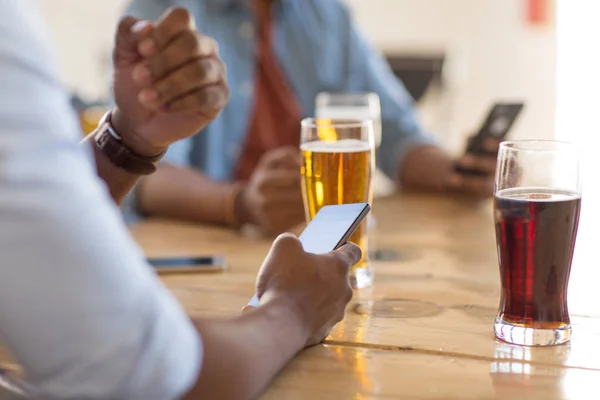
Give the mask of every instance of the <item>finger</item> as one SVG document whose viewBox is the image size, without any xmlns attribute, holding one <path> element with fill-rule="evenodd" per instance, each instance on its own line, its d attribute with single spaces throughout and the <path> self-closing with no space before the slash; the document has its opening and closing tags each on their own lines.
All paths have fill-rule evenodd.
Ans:
<svg viewBox="0 0 600 400">
<path fill-rule="evenodd" d="M 188 93 L 181 97 L 174 100 L 163 107 L 164 111 L 169 112 L 196 112 L 202 114 L 208 119 L 214 119 L 227 103 L 230 96 L 229 88 L 226 84 L 221 82 L 215 85 L 204 87 Z"/>
<path fill-rule="evenodd" d="M 273 244 L 271 249 L 277 251 L 281 251 L 285 254 L 291 255 L 299 251 L 303 252 L 303 248 L 301 243 L 299 239 L 294 235 L 290 233 L 283 233 L 278 236 L 275 240 Z"/>
<path fill-rule="evenodd" d="M 255 310 L 256 308 L 257 307 L 247 305 L 242 308 L 242 313 L 244 313 Z"/>
<path fill-rule="evenodd" d="M 149 33 L 152 29 L 152 25 L 150 21 L 140 19 L 130 16 L 125 16 L 120 20 L 117 28 L 116 37 L 120 44 L 126 45 L 130 49 L 135 49 L 140 38 L 142 36 Z"/>
<path fill-rule="evenodd" d="M 295 185 L 285 186 L 277 186 L 273 185 L 259 190 L 259 192 L 267 201 L 264 203 L 266 204 L 282 202 L 296 204 L 301 204 L 303 200 L 303 196 L 300 183 Z"/>
<path fill-rule="evenodd" d="M 469 137 L 467 141 L 467 152 L 475 146 L 477 148 L 477 153 L 495 157 L 499 149 L 499 145 L 502 141 L 501 139 L 493 138 L 486 138 L 484 139 L 480 138 L 476 135 Z M 475 145 L 478 140 L 479 142 L 478 146 Z"/>
<path fill-rule="evenodd" d="M 181 34 L 185 31 L 196 31 L 195 23 L 193 17 L 188 10 L 182 7 L 172 7 L 165 12 L 158 21 L 155 22 L 152 37 L 153 42 L 156 51 L 162 50 L 163 48 L 167 47 L 169 43 L 175 40 L 177 36 Z"/>
<path fill-rule="evenodd" d="M 495 173 L 497 161 L 495 157 L 491 156 L 485 156 L 481 155 L 477 156 L 473 155 L 466 155 L 459 160 L 458 164 L 462 167 L 466 169 L 472 170 L 476 170 L 487 173 L 488 175 L 492 175 Z"/>
<path fill-rule="evenodd" d="M 140 93 L 140 102 L 147 107 L 158 109 L 164 105 L 182 97 L 186 94 L 194 91 L 203 87 L 216 84 L 222 80 L 224 68 L 222 62 L 215 57 L 196 59 L 177 70 L 158 82 L 154 84 L 152 88 L 142 90 Z"/>
<path fill-rule="evenodd" d="M 339 260 L 341 261 L 340 265 L 347 270 L 348 270 L 355 265 L 360 261 L 362 257 L 362 253 L 360 247 L 353 243 L 349 242 L 344 245 L 331 253 Z"/>
<path fill-rule="evenodd" d="M 264 196 L 260 205 L 260 207 L 263 211 L 272 215 L 275 214 L 304 214 L 304 206 L 302 194 L 300 191 L 294 191 L 283 194 L 281 193 L 270 193 Z"/>
<path fill-rule="evenodd" d="M 152 29 L 152 26 L 150 22 L 145 20 L 140 20 L 131 16 L 125 16 L 119 21 L 115 39 L 115 45 L 113 53 L 113 58 L 115 62 L 135 62 L 140 59 L 140 55 L 137 50 L 137 48 L 140 38 L 147 36 Z"/>
<path fill-rule="evenodd" d="M 301 196 L 295 196 L 293 197 L 289 197 L 269 198 L 264 200 L 262 204 L 261 210 L 272 216 L 282 217 L 287 217 L 302 216 L 302 219 L 305 213 L 304 208 L 304 204 Z"/>
<path fill-rule="evenodd" d="M 280 168 L 285 168 L 297 171 L 301 168 L 302 160 L 301 155 L 298 147 L 286 146 L 281 148 L 284 155 L 278 161 L 274 163 L 274 166 Z"/>
<path fill-rule="evenodd" d="M 133 78 L 139 84 L 148 84 L 163 79 L 171 73 L 194 59 L 205 58 L 218 54 L 218 49 L 217 42 L 213 39 L 207 36 L 201 35 L 195 31 L 187 30 L 182 33 L 178 36 L 162 51 L 156 53 L 140 64 L 133 71 Z"/>
<path fill-rule="evenodd" d="M 257 187 L 260 192 L 265 192 L 270 190 L 291 189 L 289 188 L 300 190 L 301 175 L 299 169 L 273 169 L 264 172 L 261 177 Z"/>
<path fill-rule="evenodd" d="M 259 162 L 259 166 L 267 168 L 274 168 L 282 166 L 300 167 L 300 156 L 298 148 L 292 147 L 282 147 L 270 151 L 264 154 Z"/>
<path fill-rule="evenodd" d="M 483 142 L 483 147 L 485 151 L 490 153 L 494 153 L 494 154 L 498 152 L 500 144 L 502 141 L 501 139 L 489 138 Z"/>
<path fill-rule="evenodd" d="M 294 192 L 292 193 L 287 193 L 283 194 L 277 193 L 273 193 L 266 196 L 264 200 L 262 209 L 268 212 L 273 212 L 277 211 L 281 213 L 293 213 L 291 212 L 303 213 L 304 208 L 303 203 L 302 194 Z"/>
</svg>

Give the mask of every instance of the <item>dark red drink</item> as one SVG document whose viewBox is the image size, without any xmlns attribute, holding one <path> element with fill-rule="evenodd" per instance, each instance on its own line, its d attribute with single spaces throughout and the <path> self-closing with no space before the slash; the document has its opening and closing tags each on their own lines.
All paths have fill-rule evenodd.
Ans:
<svg viewBox="0 0 600 400">
<path fill-rule="evenodd" d="M 530 188 L 500 190 L 495 197 L 494 203 L 497 241 L 502 287 L 500 307 L 498 318 L 512 325 L 538 329 L 560 329 L 570 326 L 567 302 L 567 289 L 579 218 L 581 198 L 579 194 L 564 191 Z"/>
</svg>

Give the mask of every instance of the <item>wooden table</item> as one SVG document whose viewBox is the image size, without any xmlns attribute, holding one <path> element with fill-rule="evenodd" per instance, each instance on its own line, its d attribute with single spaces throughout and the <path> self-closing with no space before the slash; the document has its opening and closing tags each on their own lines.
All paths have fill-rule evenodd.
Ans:
<svg viewBox="0 0 600 400">
<path fill-rule="evenodd" d="M 600 377 L 600 319 L 573 315 L 573 340 L 567 345 L 548 348 L 533 348 L 513 346 L 494 340 L 492 327 L 499 299 L 498 269 L 490 203 L 476 205 L 426 197 L 403 196 L 377 200 L 374 209 L 378 225 L 377 248 L 398 250 L 401 260 L 374 263 L 375 283 L 373 287 L 356 292 L 344 321 L 337 326 L 324 344 L 305 351 L 289 364 L 264 395 L 263 399 L 412 399 L 600 399 L 595 383 Z M 244 236 L 222 229 L 155 220 L 142 223 L 131 229 L 148 256 L 181 256 L 216 254 L 226 254 L 231 268 L 225 273 L 166 276 L 162 279 L 182 303 L 190 315 L 218 316 L 236 314 L 253 295 L 255 275 L 270 245 L 269 240 Z"/>
<path fill-rule="evenodd" d="M 287 367 L 264 396 L 265 399 L 476 399 L 499 398 L 522 399 L 600 398 L 594 384 L 600 376 L 600 319 L 573 316 L 573 341 L 566 345 L 548 348 L 531 348 L 514 346 L 495 341 L 492 328 L 499 300 L 498 269 L 490 203 L 477 205 L 427 197 L 402 196 L 377 200 L 374 209 L 378 225 L 377 248 L 398 250 L 401 260 L 374 263 L 375 285 L 357 292 L 344 321 L 335 328 L 325 344 L 305 351 Z M 149 221 L 134 227 L 132 232 L 149 256 L 225 254 L 232 268 L 226 273 L 163 277 L 164 281 L 192 315 L 234 315 L 253 296 L 255 275 L 271 241 L 241 236 L 226 230 L 162 221 Z"/>
</svg>

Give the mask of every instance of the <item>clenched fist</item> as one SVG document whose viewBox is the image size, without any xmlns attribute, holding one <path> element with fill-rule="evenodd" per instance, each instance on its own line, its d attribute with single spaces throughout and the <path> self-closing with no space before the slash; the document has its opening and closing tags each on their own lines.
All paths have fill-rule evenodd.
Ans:
<svg viewBox="0 0 600 400">
<path fill-rule="evenodd" d="M 147 156 L 159 154 L 175 141 L 194 135 L 218 115 L 229 99 L 229 89 L 227 85 L 225 67 L 219 56 L 217 44 L 213 39 L 198 32 L 193 19 L 189 12 L 183 8 L 171 8 L 159 20 L 152 22 L 129 17 L 123 18 L 118 29 L 113 57 L 114 67 L 114 94 L 117 107 L 113 114 L 113 126 L 123 137 L 123 141 L 138 154 Z"/>
</svg>

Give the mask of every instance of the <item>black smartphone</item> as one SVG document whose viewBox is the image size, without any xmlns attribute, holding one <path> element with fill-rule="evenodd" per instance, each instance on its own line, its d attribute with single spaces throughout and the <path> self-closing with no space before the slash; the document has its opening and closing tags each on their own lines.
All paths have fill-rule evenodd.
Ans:
<svg viewBox="0 0 600 400">
<path fill-rule="evenodd" d="M 300 235 L 299 239 L 305 251 L 310 253 L 319 254 L 327 253 L 340 247 L 346 243 L 370 211 L 372 207 L 367 203 L 354 203 L 352 204 L 347 204 L 326 206 L 322 207 Z M 247 305 L 258 306 L 259 302 L 256 294 Z"/>
<path fill-rule="evenodd" d="M 177 257 L 155 258 L 150 258 L 146 261 L 160 274 L 181 273 L 221 272 L 227 268 L 227 264 L 224 256 L 203 256 L 201 257 Z"/>
<path fill-rule="evenodd" d="M 490 138 L 502 140 L 505 139 L 524 107 L 524 103 L 496 103 L 491 109 L 486 118 L 483 124 L 476 135 L 472 138 L 467 147 L 466 153 L 471 154 L 487 154 L 484 145 L 485 141 Z M 469 174 L 475 174 L 480 175 L 481 171 L 471 170 L 457 165 L 455 168 L 457 172 Z"/>
</svg>

